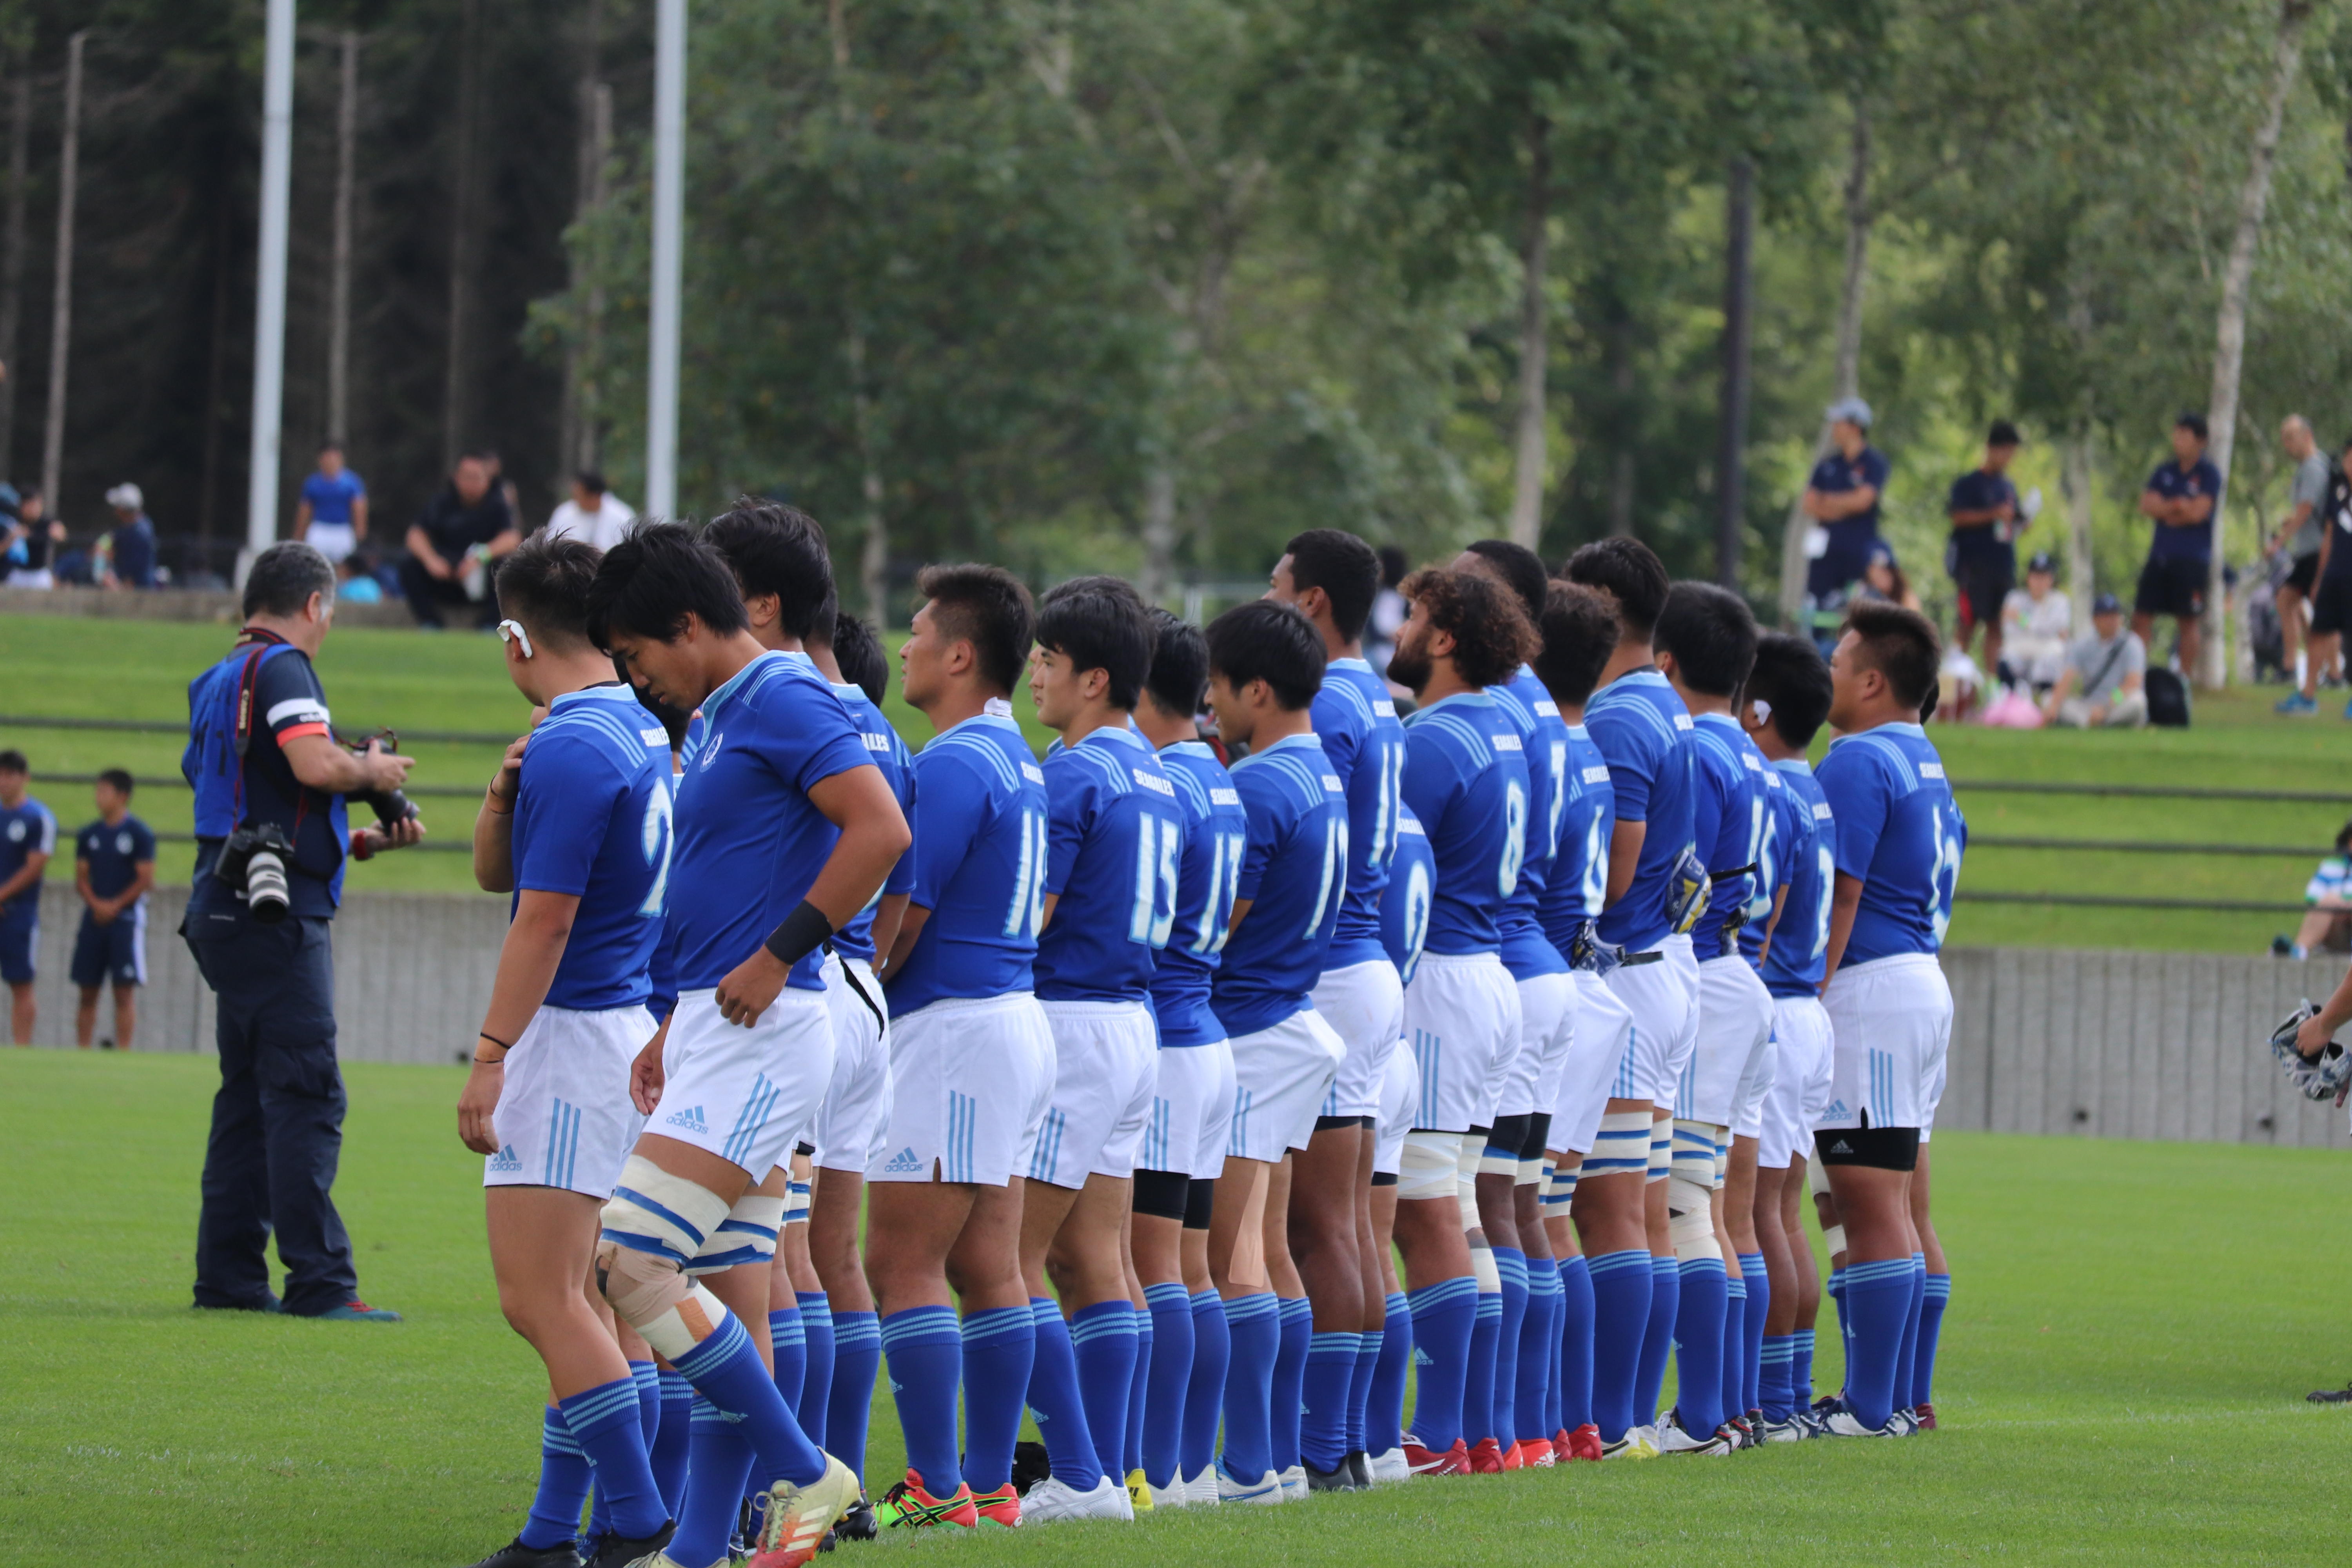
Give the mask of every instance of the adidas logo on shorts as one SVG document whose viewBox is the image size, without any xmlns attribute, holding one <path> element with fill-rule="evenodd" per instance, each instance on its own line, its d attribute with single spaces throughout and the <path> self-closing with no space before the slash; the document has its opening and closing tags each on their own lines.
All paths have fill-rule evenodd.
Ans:
<svg viewBox="0 0 2352 1568">
<path fill-rule="evenodd" d="M 885 1173 L 912 1173 L 921 1170 L 922 1164 L 910 1147 L 906 1147 L 884 1166 Z"/>
<path fill-rule="evenodd" d="M 1833 1154 L 1852 1154 L 1850 1147 L 1844 1140 L 1839 1139 L 1827 1152 Z"/>
<path fill-rule="evenodd" d="M 502 1173 L 519 1172 L 521 1168 L 520 1158 L 512 1145 L 509 1144 L 489 1159 L 488 1167 L 490 1172 Z"/>
<path fill-rule="evenodd" d="M 708 1129 L 702 1108 L 698 1105 L 676 1112 L 665 1119 L 667 1124 L 678 1127 L 695 1132 L 707 1132 Z"/>
</svg>

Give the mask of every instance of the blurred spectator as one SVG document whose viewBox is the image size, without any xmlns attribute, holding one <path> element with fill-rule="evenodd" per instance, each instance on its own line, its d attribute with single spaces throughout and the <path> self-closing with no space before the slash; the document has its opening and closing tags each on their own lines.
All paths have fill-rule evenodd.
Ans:
<svg viewBox="0 0 2352 1568">
<path fill-rule="evenodd" d="M 2175 618 L 2180 669 L 2193 676 L 2199 651 L 2210 563 L 2213 517 L 2221 485 L 2218 469 L 2204 456 L 2209 435 L 2203 415 L 2185 411 L 2178 417 L 2170 436 L 2173 457 L 2152 471 L 2141 496 L 2138 509 L 2156 524 L 2134 603 L 2133 629 L 2145 647 L 2152 637 L 2155 617 L 2164 616 Z"/>
<path fill-rule="evenodd" d="M 2280 934 L 2273 939 L 2272 951 L 2275 956 L 2304 960 L 2315 951 L 2352 952 L 2352 822 L 2347 822 L 2334 838 L 2335 852 L 2321 861 L 2307 882 L 2304 899 L 2308 908 L 2294 938 Z"/>
<path fill-rule="evenodd" d="M 293 538 L 310 543 L 331 563 L 342 563 L 368 536 L 369 499 L 362 478 L 346 468 L 341 445 L 330 440 L 319 448 L 316 470 L 303 481 L 297 510 Z"/>
<path fill-rule="evenodd" d="M 609 490 L 602 474 L 585 469 L 573 478 L 571 497 L 554 510 L 544 528 L 551 538 L 576 538 L 603 552 L 618 542 L 635 517 L 633 508 Z"/>
<path fill-rule="evenodd" d="M 2028 563 L 2025 587 L 2010 590 L 2001 606 L 2001 679 L 2029 685 L 2037 696 L 2056 684 L 2064 668 L 2071 628 L 2071 601 L 2066 594 L 2055 588 L 2054 561 L 2045 552 L 2034 555 Z"/>
<path fill-rule="evenodd" d="M 57 844 L 56 818 L 42 803 L 29 795 L 29 763 L 21 751 L 0 749 L 0 979 L 11 991 L 11 1028 L 14 1044 L 29 1047 L 37 1020 L 35 985 L 41 881 Z"/>
<path fill-rule="evenodd" d="M 143 509 L 143 494 L 137 484 L 126 481 L 106 491 L 105 501 L 114 510 L 116 523 L 99 547 L 107 559 L 104 570 L 96 576 L 100 585 L 108 588 L 152 589 L 156 584 L 156 551 L 154 527 Z"/>
<path fill-rule="evenodd" d="M 2288 515 L 2265 553 L 2292 552 L 2292 568 L 2273 596 L 2282 643 L 2282 666 L 2290 668 L 2297 689 L 2275 705 L 2276 712 L 2305 717 L 2316 712 L 2315 685 L 2326 677 L 2339 643 L 2344 622 L 2343 586 L 2333 591 L 2337 603 L 2324 626 L 2319 610 L 2320 582 L 2329 556 L 2328 544 L 2338 531 L 2330 525 L 2338 515 L 2337 488 L 2342 477 L 2337 464 L 2319 449 L 2308 423 L 2300 416 L 2291 416 L 2282 429 L 2282 444 L 2297 463 Z M 2306 637 L 2305 606 L 2311 616 Z M 2338 562 L 2338 572 L 2352 562 Z"/>
<path fill-rule="evenodd" d="M 382 583 L 374 574 L 372 563 L 363 555 L 352 554 L 335 562 L 337 579 L 336 600 L 341 604 L 373 605 L 382 603 L 385 597 Z"/>
<path fill-rule="evenodd" d="M 2121 603 L 2114 595 L 2101 594 L 2093 602 L 2093 634 L 2076 641 L 2068 650 L 2066 668 L 2042 706 L 2046 717 L 2061 726 L 2079 728 L 2140 728 L 2149 722 L 2144 686 L 2147 665 L 2145 646 L 2138 635 L 2125 628 Z"/>
<path fill-rule="evenodd" d="M 1817 609 L 1834 608 L 1866 573 L 1874 549 L 1884 548 L 1878 533 L 1881 502 L 1890 467 L 1885 456 L 1868 444 L 1867 433 L 1874 419 L 1869 405 L 1858 397 L 1842 399 L 1827 410 L 1833 449 L 1814 467 L 1801 501 L 1804 512 L 1817 522 L 1808 534 L 1807 552 L 1810 558 L 1807 589 Z"/>
<path fill-rule="evenodd" d="M 2021 441 L 2018 430 L 2007 420 L 1995 420 L 1990 426 L 1981 466 L 1956 479 L 1949 489 L 1947 509 L 1951 529 L 1945 564 L 1958 589 L 1957 649 L 1967 652 L 1979 626 L 1985 633 L 1981 668 L 1999 670 L 2002 641 L 2001 609 L 2016 583 L 2014 540 L 2020 517 L 2019 497 L 2006 472 Z"/>
<path fill-rule="evenodd" d="M 1384 675 L 1410 609 L 1399 588 L 1410 569 L 1409 559 L 1401 548 L 1392 544 L 1381 547 L 1377 552 L 1381 571 L 1381 584 L 1370 611 L 1363 643 L 1366 659 L 1374 670 Z"/>
<path fill-rule="evenodd" d="M 76 837 L 75 889 L 86 906 L 69 963 L 69 977 L 79 992 L 76 1028 L 77 1045 L 86 1050 L 92 1046 L 100 989 L 110 984 L 114 997 L 115 1049 L 131 1050 L 136 1026 L 137 989 L 147 982 L 147 894 L 154 883 L 156 841 L 152 831 L 129 810 L 135 782 L 127 770 L 113 768 L 101 773 L 92 790 L 99 818 L 79 830 Z"/>
<path fill-rule="evenodd" d="M 0 531 L 0 538 L 5 538 L 5 585 L 43 590 L 53 588 L 56 581 L 52 567 L 56 548 L 67 538 L 63 523 L 46 517 L 42 495 L 38 489 L 29 489 L 17 499 L 15 515 Z"/>
<path fill-rule="evenodd" d="M 1896 562 L 1891 548 L 1882 543 L 1872 551 L 1855 595 L 1859 599 L 1885 601 L 1916 612 L 1922 610 L 1921 602 Z"/>
<path fill-rule="evenodd" d="M 2295 705 L 2278 704 L 2279 711 L 2307 716 L 2316 712 L 2315 688 L 2337 662 L 2346 631 L 2352 631 L 2352 438 L 2346 439 L 2339 462 L 2330 467 L 2328 492 L 2320 508 L 2320 562 L 2312 597 L 2312 618 L 2299 699 Z M 2344 716 L 2352 720 L 2352 704 L 2347 704 Z"/>
<path fill-rule="evenodd" d="M 504 474 L 502 456 L 494 448 L 484 448 L 482 455 L 488 470 L 491 484 L 504 499 L 509 515 L 520 528 L 522 515 L 518 485 Z"/>
<path fill-rule="evenodd" d="M 520 538 L 504 493 L 493 487 L 493 471 L 485 454 L 471 451 L 458 458 L 450 479 L 406 532 L 407 559 L 399 570 L 402 589 L 420 626 L 441 629 L 445 605 L 472 606 L 478 626 L 494 627 L 499 616 L 488 563 L 513 551 Z"/>
</svg>

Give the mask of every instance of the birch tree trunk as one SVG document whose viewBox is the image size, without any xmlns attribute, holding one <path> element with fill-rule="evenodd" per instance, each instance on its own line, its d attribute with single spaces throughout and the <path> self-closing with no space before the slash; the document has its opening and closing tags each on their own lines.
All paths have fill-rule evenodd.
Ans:
<svg viewBox="0 0 2352 1568">
<path fill-rule="evenodd" d="M 1529 168 L 1526 201 L 1515 464 L 1515 488 L 1508 531 L 1510 540 L 1531 550 L 1538 548 L 1546 474 L 1546 389 L 1549 163 L 1549 121 L 1537 115 L 1528 125 Z"/>
<path fill-rule="evenodd" d="M 864 519 L 859 566 L 860 589 L 868 618 L 878 630 L 887 632 L 888 541 L 884 507 L 886 488 L 878 459 L 879 438 L 877 434 L 867 372 L 866 342 L 854 300 L 846 306 L 845 353 L 851 377 L 855 434 L 859 454 Z M 845 0 L 828 0 L 827 16 L 833 64 L 840 81 L 839 110 L 845 131 L 855 130 L 857 116 L 846 77 L 852 61 Z"/>
<path fill-rule="evenodd" d="M 2211 438 L 2208 452 L 2222 480 L 2211 523 L 2210 573 L 2197 680 L 2207 689 L 2220 689 L 2226 681 L 2229 663 L 2224 580 L 2223 521 L 2238 411 L 2250 285 L 2288 97 L 2298 73 L 2303 36 L 2312 7 L 2311 0 L 2283 0 L 2269 79 L 2239 200 L 2235 231 L 2224 272 L 2208 417 Z"/>
<path fill-rule="evenodd" d="M 1848 169 L 1843 191 L 1846 229 L 1834 351 L 1832 402 L 1858 394 L 1859 353 L 1870 237 L 1874 219 L 1869 185 L 1873 135 L 1869 108 L 1858 99 L 1853 104 Z M 1794 627 L 1802 618 L 1809 560 L 1804 544 L 1812 521 L 1803 511 L 1801 494 L 1792 500 L 1784 526 L 1780 603 L 1783 620 Z M 1816 438 L 1815 461 L 1827 455 L 1831 446 L 1830 425 L 1825 417 Z"/>
</svg>

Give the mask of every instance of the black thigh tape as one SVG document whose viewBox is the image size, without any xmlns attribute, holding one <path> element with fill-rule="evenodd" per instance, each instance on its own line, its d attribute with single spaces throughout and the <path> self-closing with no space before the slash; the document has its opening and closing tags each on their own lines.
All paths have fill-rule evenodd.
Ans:
<svg viewBox="0 0 2352 1568">
<path fill-rule="evenodd" d="M 1138 1168 L 1133 1173 L 1132 1208 L 1137 1215 L 1181 1222 L 1185 1216 L 1191 1180 L 1185 1173 Z"/>
<path fill-rule="evenodd" d="M 1906 1172 L 1916 1171 L 1919 1143 L 1919 1128 L 1881 1127 L 1858 1129 L 1823 1129 L 1815 1133 L 1819 1159 L 1826 1167 L 1842 1165 Z"/>
</svg>

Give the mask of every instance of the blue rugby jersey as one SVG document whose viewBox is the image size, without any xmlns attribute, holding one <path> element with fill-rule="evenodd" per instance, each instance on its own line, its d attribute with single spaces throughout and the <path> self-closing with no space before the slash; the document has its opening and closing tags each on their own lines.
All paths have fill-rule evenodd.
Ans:
<svg viewBox="0 0 2352 1568">
<path fill-rule="evenodd" d="M 1772 906 L 1798 867 L 1797 852 L 1791 849 L 1791 837 L 1801 836 L 1799 814 L 1804 814 L 1801 835 L 1810 836 L 1811 823 L 1808 805 L 1793 798 L 1780 769 L 1768 761 L 1764 764 L 1766 813 L 1759 866 L 1748 910 L 1748 921 L 1740 931 L 1738 946 L 1741 956 L 1760 973 L 1762 946 L 1772 920 Z"/>
<path fill-rule="evenodd" d="M 1397 849 L 1391 869 L 1391 883 L 1380 907 L 1384 949 L 1404 984 L 1411 984 L 1427 939 L 1435 889 L 1435 864 L 1426 833 L 1409 807 L 1401 810 L 1397 828 Z"/>
<path fill-rule="evenodd" d="M 1150 992 L 1162 1048 L 1202 1047 L 1225 1037 L 1211 1005 L 1213 983 L 1226 942 L 1231 912 L 1248 846 L 1248 816 L 1230 774 L 1206 742 L 1179 742 L 1157 753 L 1186 817 L 1175 916 L 1168 942 L 1159 956 Z"/>
<path fill-rule="evenodd" d="M 54 855 L 58 830 L 55 817 L 41 802 L 29 796 L 16 808 L 0 807 L 0 883 L 21 871 L 32 853 Z M 40 889 L 35 884 L 0 907 L 0 921 L 32 921 L 37 919 Z"/>
<path fill-rule="evenodd" d="M 1346 794 L 1349 843 L 1347 885 L 1327 966 L 1337 970 L 1384 957 L 1380 904 L 1395 849 L 1405 739 L 1386 684 L 1363 658 L 1331 659 L 1310 711 L 1314 731 Z"/>
<path fill-rule="evenodd" d="M 89 824 L 75 835 L 75 858 L 89 863 L 89 880 L 92 891 L 100 898 L 113 898 L 128 889 L 136 879 L 138 863 L 156 860 L 156 839 L 152 830 L 138 816 L 127 815 L 121 822 L 110 826 L 101 819 Z"/>
<path fill-rule="evenodd" d="M 852 684 L 832 683 L 832 689 L 841 699 L 872 760 L 890 786 L 911 829 L 916 816 L 913 758 L 901 738 L 861 688 Z M 913 885 L 912 852 L 901 856 L 874 900 L 834 937 L 834 947 L 842 956 L 870 961 L 877 955 L 872 931 L 875 911 L 883 895 L 910 894 Z"/>
<path fill-rule="evenodd" d="M 579 901 L 569 939 L 545 1000 L 547 1005 L 580 1011 L 601 1011 L 643 1005 L 651 997 L 651 958 L 663 931 L 666 890 L 675 848 L 667 733 L 626 685 L 615 684 L 561 695 L 528 738 L 510 826 L 516 907 L 524 889 L 575 896 Z"/>
<path fill-rule="evenodd" d="M 1644 822 L 1646 829 L 1632 881 L 1623 896 L 1600 918 L 1599 935 L 1633 953 L 1655 949 L 1672 932 L 1668 912 L 1674 864 L 1693 845 L 1690 756 L 1693 720 L 1664 676 L 1654 669 L 1629 671 L 1596 692 L 1585 708 L 1585 726 L 1609 766 L 1612 783 L 1614 820 Z"/>
<path fill-rule="evenodd" d="M 1864 879 L 1860 905 L 1841 962 L 1857 964 L 1896 954 L 1937 952 L 1948 927 L 1966 837 L 1966 826 L 1945 776 L 1939 755 L 1920 724 L 1891 723 L 1833 741 L 1815 777 L 1834 815 L 1837 872 Z"/>
<path fill-rule="evenodd" d="M 1347 876 L 1349 832 L 1346 795 L 1314 734 L 1288 737 L 1237 763 L 1230 774 L 1247 815 L 1248 842 L 1234 896 L 1253 902 L 1238 927 L 1232 931 L 1213 984 L 1212 1007 L 1229 1037 L 1236 1038 L 1270 1027 L 1309 1005 L 1308 994 L 1325 969 Z"/>
<path fill-rule="evenodd" d="M 1610 769 L 1586 728 L 1580 723 L 1567 728 L 1568 761 L 1559 776 L 1564 783 L 1560 831 L 1539 912 L 1548 941 L 1564 956 L 1570 952 L 1578 930 L 1588 922 L 1597 922 L 1605 906 L 1614 811 L 1614 791 Z"/>
<path fill-rule="evenodd" d="M 1428 835 L 1436 868 L 1435 894 L 1425 950 L 1445 955 L 1500 952 L 1502 908 L 1517 887 L 1530 808 L 1528 768 L 1519 734 L 1496 696 L 1480 691 L 1454 694 L 1416 710 L 1406 722 L 1407 750 L 1403 795 Z"/>
<path fill-rule="evenodd" d="M 1052 916 L 1038 937 L 1034 985 L 1040 999 L 1061 1001 L 1143 1001 L 1149 993 L 1158 952 L 1171 942 L 1179 898 L 1185 822 L 1175 789 L 1147 741 L 1132 730 L 1105 727 L 1048 757 L 1044 765 L 1049 822 L 1045 891 L 1057 900 Z"/>
<path fill-rule="evenodd" d="M 1770 773 L 1760 752 L 1727 714 L 1706 714 L 1695 719 L 1693 736 L 1693 834 L 1710 876 L 1759 865 L 1766 854 L 1772 813 L 1766 782 Z M 1708 907 L 1692 933 L 1696 957 L 1702 963 L 1736 950 L 1725 942 L 1725 926 L 1735 915 L 1747 912 L 1763 879 L 1757 871 L 1711 881 Z"/>
<path fill-rule="evenodd" d="M 986 998 L 1031 990 L 1045 881 L 1048 814 L 1044 773 L 1013 718 L 987 713 L 961 722 L 935 737 L 914 759 L 915 794 L 919 805 L 908 859 L 914 867 L 910 902 L 929 913 L 905 963 L 892 973 L 887 984 L 892 1016 L 902 1016 L 944 998 Z"/>
<path fill-rule="evenodd" d="M 1768 988 L 1775 997 L 1814 996 L 1824 978 L 1836 864 L 1835 825 L 1832 811 L 1808 762 L 1792 758 L 1773 764 L 1783 784 L 1785 837 L 1781 854 L 1787 893 L 1761 973 Z"/>
<path fill-rule="evenodd" d="M 807 791 L 829 777 L 874 763 L 847 710 L 805 655 L 768 652 L 754 659 L 704 700 L 699 735 L 678 784 L 676 800 L 676 847 L 665 903 L 667 922 L 675 933 L 675 983 L 680 991 L 711 988 L 753 952 L 803 899 L 838 839 L 838 831 L 807 798 Z M 823 991 L 820 951 L 797 963 L 787 980 L 793 988 Z"/>
<path fill-rule="evenodd" d="M 1520 736 L 1529 784 L 1523 852 L 1517 886 L 1504 908 L 1501 919 L 1502 960 L 1516 981 L 1567 972 L 1568 962 L 1545 933 L 1540 910 L 1563 829 L 1567 800 L 1565 775 L 1570 764 L 1568 730 L 1556 704 L 1531 669 L 1524 667 L 1512 680 L 1491 689 L 1504 716 L 1512 720 Z"/>
</svg>

